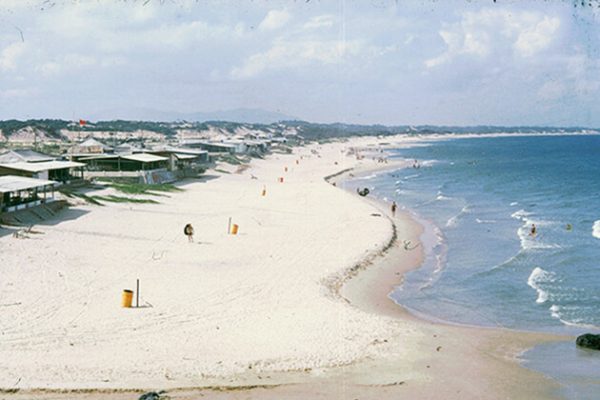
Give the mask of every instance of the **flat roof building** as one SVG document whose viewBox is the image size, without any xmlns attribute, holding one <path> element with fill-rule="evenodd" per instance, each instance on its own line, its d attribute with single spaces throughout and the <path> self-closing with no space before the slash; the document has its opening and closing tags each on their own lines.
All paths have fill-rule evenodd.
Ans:
<svg viewBox="0 0 600 400">
<path fill-rule="evenodd" d="M 188 168 L 193 168 L 209 162 L 209 156 L 208 151 L 196 149 L 180 148 L 168 146 L 164 146 L 160 147 L 157 147 L 149 152 L 169 159 L 169 170 L 172 171 L 182 170 Z"/>
<path fill-rule="evenodd" d="M 140 153 L 136 154 L 112 154 L 96 155 L 78 159 L 87 165 L 89 171 L 143 171 L 167 168 L 168 158 L 146 153 Z"/>
<path fill-rule="evenodd" d="M 54 200 L 54 188 L 57 182 L 49 180 L 38 179 L 20 176 L 10 175 L 0 176 L 0 212 L 7 212 L 16 211 L 46 203 Z"/>
<path fill-rule="evenodd" d="M 14 175 L 38 179 L 52 180 L 64 183 L 83 178 L 83 168 L 85 164 L 77 162 L 50 160 L 52 161 L 29 162 L 18 162 L 0 163 L 0 176 L 7 175 Z"/>
</svg>

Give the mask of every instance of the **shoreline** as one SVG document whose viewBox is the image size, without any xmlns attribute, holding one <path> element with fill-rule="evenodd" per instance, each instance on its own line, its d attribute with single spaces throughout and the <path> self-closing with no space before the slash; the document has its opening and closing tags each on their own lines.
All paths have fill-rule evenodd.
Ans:
<svg viewBox="0 0 600 400">
<path fill-rule="evenodd" d="M 400 211 L 391 227 L 392 237 L 385 243 L 380 243 L 368 254 L 344 270 L 338 270 L 324 280 L 339 298 L 345 307 L 355 307 L 362 312 L 380 315 L 394 331 L 383 339 L 376 338 L 372 346 L 382 347 L 375 358 L 368 354 L 337 366 L 320 367 L 321 371 L 292 370 L 267 372 L 269 379 L 262 379 L 258 373 L 250 372 L 239 375 L 229 375 L 224 379 L 205 379 L 202 386 L 181 386 L 169 388 L 169 395 L 176 394 L 180 398 L 202 391 L 230 394 L 237 390 L 260 398 L 304 396 L 314 393 L 315 382 L 328 393 L 335 394 L 340 384 L 350 385 L 356 392 L 363 392 L 364 398 L 385 398 L 399 394 L 435 398 L 440 395 L 439 387 L 430 383 L 438 380 L 455 391 L 455 395 L 447 394 L 443 398 L 493 398 L 509 389 L 503 386 L 508 381 L 512 385 L 511 392 L 531 398 L 549 398 L 549 391 L 556 387 L 549 380 L 520 366 L 514 358 L 523 346 L 551 340 L 545 336 L 520 332 L 500 332 L 479 328 L 445 326 L 415 317 L 387 296 L 407 269 L 398 267 L 397 256 L 407 256 L 397 244 L 394 234 L 415 238 L 415 244 L 420 238 L 419 225 L 407 213 Z M 0 398 L 16 399 L 33 395 L 40 398 L 53 393 L 69 393 L 73 398 L 83 393 L 93 393 L 95 399 L 109 395 L 139 393 L 140 389 L 125 388 L 66 389 L 22 389 L 12 394 L 9 388 L 0 391 Z M 448 378 L 446 370 L 456 368 L 457 363 L 463 366 L 467 374 L 463 377 Z M 421 265 L 422 254 L 411 252 L 411 265 L 416 268 Z M 273 155 L 265 163 L 275 164 L 280 158 L 291 161 L 297 154 L 291 156 Z M 367 199 L 368 207 L 386 213 L 381 207 Z M 531 381 L 551 389 L 546 390 L 531 387 Z M 371 170 L 392 168 L 396 165 L 379 165 Z M 498 391 L 489 397 L 484 396 L 490 389 Z M 468 343 L 462 342 L 466 336 L 473 340 Z M 226 380 L 231 377 L 235 380 L 231 386 Z M 369 138 L 367 142 L 378 142 L 377 138 Z M 344 148 L 344 143 L 331 145 Z M 483 378 L 484 383 L 472 383 Z M 256 394 L 265 389 L 268 393 Z M 426 342 L 426 337 L 435 342 Z M 383 232 L 378 226 L 376 232 Z M 357 202 L 351 199 L 348 204 Z M 361 143 L 366 140 L 354 140 Z M 257 168 L 254 164 L 250 170 Z"/>
<path fill-rule="evenodd" d="M 519 356 L 539 345 L 571 341 L 573 336 L 543 332 L 465 324 L 442 320 L 428 316 L 415 314 L 401 304 L 394 301 L 390 296 L 393 290 L 402 284 L 405 274 L 421 267 L 425 256 L 424 247 L 420 239 L 425 227 L 417 221 L 409 209 L 404 208 L 393 216 L 385 200 L 375 197 L 365 197 L 361 199 L 380 211 L 392 224 L 394 234 L 385 250 L 373 260 L 366 260 L 357 272 L 352 271 L 338 290 L 338 294 L 344 298 L 349 304 L 369 312 L 413 321 L 420 324 L 446 328 L 454 333 L 459 335 L 477 332 L 489 336 L 484 348 L 492 353 L 494 344 L 492 339 L 496 340 L 499 335 L 514 343 L 511 351 L 514 355 L 508 359 L 516 364 L 512 367 L 538 375 L 541 383 L 548 384 L 551 378 L 525 367 Z M 373 173 L 379 173 L 398 168 L 408 168 L 410 163 L 407 159 L 390 166 L 382 166 L 355 171 L 355 169 L 343 170 L 324 179 L 334 178 L 335 185 L 353 194 L 350 188 L 344 187 L 347 180 L 357 178 Z M 408 256 L 398 244 L 399 236 L 420 244 L 418 254 Z M 399 266 L 399 261 L 407 262 L 404 266 Z M 505 358 L 508 353 L 497 353 Z M 557 395 L 554 391 L 545 395 Z M 551 384 L 557 384 L 553 380 Z"/>
</svg>

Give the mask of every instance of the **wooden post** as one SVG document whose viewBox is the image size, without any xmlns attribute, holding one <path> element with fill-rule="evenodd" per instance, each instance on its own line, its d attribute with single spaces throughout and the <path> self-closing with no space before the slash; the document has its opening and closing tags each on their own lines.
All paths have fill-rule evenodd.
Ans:
<svg viewBox="0 0 600 400">
<path fill-rule="evenodd" d="M 140 278 L 136 279 L 136 308 L 139 307 L 139 279 Z"/>
<path fill-rule="evenodd" d="M 232 218 L 230 216 L 229 218 L 227 232 L 228 235 L 230 232 Z"/>
</svg>

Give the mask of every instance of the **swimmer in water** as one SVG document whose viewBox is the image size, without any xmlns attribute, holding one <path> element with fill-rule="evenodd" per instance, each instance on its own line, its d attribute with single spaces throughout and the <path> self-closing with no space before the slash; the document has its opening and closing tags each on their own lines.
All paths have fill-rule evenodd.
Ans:
<svg viewBox="0 0 600 400">
<path fill-rule="evenodd" d="M 532 224 L 530 232 L 530 236 L 536 236 L 537 230 L 535 224 Z"/>
</svg>

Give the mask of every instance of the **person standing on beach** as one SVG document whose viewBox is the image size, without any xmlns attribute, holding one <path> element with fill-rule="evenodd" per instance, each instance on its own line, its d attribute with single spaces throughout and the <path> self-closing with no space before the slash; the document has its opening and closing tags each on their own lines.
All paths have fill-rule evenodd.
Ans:
<svg viewBox="0 0 600 400">
<path fill-rule="evenodd" d="M 395 216 L 395 214 L 397 206 L 394 200 L 391 206 L 391 211 L 393 216 Z"/>
<path fill-rule="evenodd" d="M 184 233 L 188 238 L 189 243 L 193 242 L 193 238 L 194 230 L 190 222 L 184 228 Z"/>
<path fill-rule="evenodd" d="M 530 236 L 535 237 L 537 232 L 537 230 L 535 224 L 532 224 L 530 234 Z"/>
</svg>

